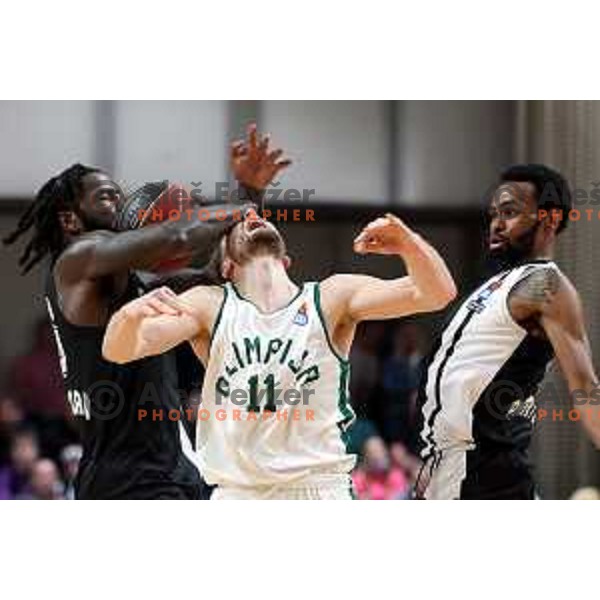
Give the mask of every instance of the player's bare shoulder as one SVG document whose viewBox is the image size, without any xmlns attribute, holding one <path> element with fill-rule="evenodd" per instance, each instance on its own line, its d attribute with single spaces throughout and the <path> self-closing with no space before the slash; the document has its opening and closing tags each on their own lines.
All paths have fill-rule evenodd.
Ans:
<svg viewBox="0 0 600 600">
<path fill-rule="evenodd" d="M 62 253 L 59 260 L 66 258 L 72 257 L 80 253 L 84 250 L 100 242 L 103 242 L 119 234 L 106 230 L 97 230 L 95 231 L 85 232 L 80 235 L 67 246 Z"/>
<path fill-rule="evenodd" d="M 225 289 L 223 286 L 214 285 L 210 286 L 196 286 L 179 295 L 178 299 L 188 307 L 190 312 L 194 314 L 199 323 L 208 330 L 211 330 L 217 315 L 225 298 Z"/>
<path fill-rule="evenodd" d="M 356 287 L 356 275 L 351 274 L 335 273 L 320 282 L 321 294 L 332 294 L 336 296 L 342 295 L 347 292 Z"/>
<path fill-rule="evenodd" d="M 378 280 L 370 275 L 359 274 L 340 273 L 331 275 L 320 283 L 321 297 L 322 304 L 332 311 L 350 318 L 348 310 L 351 297 L 360 288 L 368 285 Z"/>
<path fill-rule="evenodd" d="M 568 310 L 570 306 L 579 305 L 579 296 L 574 286 L 566 275 L 559 270 L 554 264 L 537 268 L 517 282 L 509 293 L 508 300 L 509 311 L 515 320 L 520 323 L 525 323 L 534 320 L 547 313 Z"/>
<path fill-rule="evenodd" d="M 336 316 L 341 317 L 345 312 L 350 294 L 359 284 L 359 276 L 351 274 L 333 274 L 320 282 L 319 285 L 321 304 L 324 313 L 328 314 L 332 317 Z"/>
<path fill-rule="evenodd" d="M 196 286 L 185 292 L 178 297 L 179 301 L 184 303 L 188 308 L 189 312 L 193 314 L 198 324 L 199 328 L 197 334 L 192 338 L 189 341 L 196 355 L 205 367 L 208 363 L 210 345 L 210 341 L 214 333 L 214 329 L 217 325 L 218 316 L 226 299 L 226 288 L 222 286 Z"/>
<path fill-rule="evenodd" d="M 73 279 L 79 280 L 84 274 L 85 261 L 89 260 L 91 254 L 98 243 L 104 242 L 118 234 L 107 230 L 98 230 L 84 233 L 79 236 L 62 251 L 55 264 L 54 270 L 60 279 L 65 280 Z"/>
<path fill-rule="evenodd" d="M 361 282 L 361 276 L 350 274 L 335 274 L 323 280 L 319 284 L 321 311 L 334 346 L 341 356 L 348 356 L 355 331 L 356 323 L 350 316 L 348 308 L 352 292 Z"/>
</svg>

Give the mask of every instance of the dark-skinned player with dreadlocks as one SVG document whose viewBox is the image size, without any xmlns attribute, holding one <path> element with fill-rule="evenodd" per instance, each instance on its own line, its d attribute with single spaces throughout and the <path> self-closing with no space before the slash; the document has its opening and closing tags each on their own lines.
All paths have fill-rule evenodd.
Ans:
<svg viewBox="0 0 600 600">
<path fill-rule="evenodd" d="M 231 166 L 246 201 L 242 205 L 229 203 L 210 207 L 209 218 L 182 218 L 149 225 L 135 230 L 119 231 L 119 223 L 136 220 L 135 215 L 123 215 L 124 204 L 121 191 L 108 174 L 98 169 L 75 164 L 43 185 L 34 201 L 19 221 L 17 229 L 3 241 L 9 245 L 28 233 L 30 239 L 19 262 L 25 274 L 45 257 L 51 260 L 46 292 L 46 302 L 55 333 L 68 402 L 75 419 L 79 422 L 84 450 L 76 483 L 76 498 L 81 499 L 194 499 L 200 497 L 201 479 L 185 448 L 189 443 L 180 420 L 139 418 L 139 409 L 158 410 L 167 415 L 170 410 L 182 408 L 173 351 L 126 365 L 119 365 L 103 360 L 101 351 L 105 328 L 111 316 L 118 308 L 146 291 L 136 271 L 151 270 L 163 261 L 194 255 L 208 256 L 220 239 L 235 223 L 235 217 L 256 201 L 269 183 L 290 161 L 281 160 L 282 150 L 270 151 L 268 137 L 258 134 L 254 126 L 250 126 L 247 139 L 231 146 Z M 153 291 L 158 301 L 169 290 L 159 287 Z"/>
</svg>

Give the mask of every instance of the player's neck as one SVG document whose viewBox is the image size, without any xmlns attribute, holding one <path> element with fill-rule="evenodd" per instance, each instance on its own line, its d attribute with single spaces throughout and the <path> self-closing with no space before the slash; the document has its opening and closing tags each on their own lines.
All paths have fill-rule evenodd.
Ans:
<svg viewBox="0 0 600 600">
<path fill-rule="evenodd" d="M 530 259 L 533 260 L 553 260 L 555 252 L 555 235 L 547 235 L 545 238 L 537 239 L 532 249 Z"/>
<path fill-rule="evenodd" d="M 530 260 L 553 260 L 554 256 L 554 246 L 545 246 L 540 248 L 533 251 L 528 258 Z"/>
<path fill-rule="evenodd" d="M 268 256 L 254 258 L 240 270 L 238 278 L 235 284 L 237 289 L 244 297 L 252 302 L 263 312 L 272 312 L 288 304 L 297 292 L 299 288 L 290 279 L 281 260 Z"/>
</svg>

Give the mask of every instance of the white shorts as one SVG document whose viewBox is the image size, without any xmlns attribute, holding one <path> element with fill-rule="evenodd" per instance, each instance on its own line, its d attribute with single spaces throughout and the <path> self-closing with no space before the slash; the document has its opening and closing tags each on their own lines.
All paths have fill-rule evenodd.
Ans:
<svg viewBox="0 0 600 600">
<path fill-rule="evenodd" d="M 478 467 L 468 474 L 468 446 L 446 448 L 439 452 L 435 460 L 431 460 L 424 464 L 416 485 L 417 496 L 426 499 L 441 500 L 454 499 L 531 499 L 535 498 L 535 488 L 528 469 L 513 465 L 510 453 L 496 453 L 486 460 L 485 467 Z"/>
<path fill-rule="evenodd" d="M 421 476 L 425 490 L 423 495 L 424 499 L 432 500 L 449 499 L 459 499 L 461 494 L 461 486 L 466 474 L 466 448 L 450 448 L 444 450 L 439 458 L 431 464 L 424 465 Z"/>
<path fill-rule="evenodd" d="M 350 475 L 328 475 L 315 477 L 298 482 L 269 486 L 246 487 L 226 486 L 218 486 L 211 496 L 211 500 L 350 500 L 355 499 Z"/>
</svg>

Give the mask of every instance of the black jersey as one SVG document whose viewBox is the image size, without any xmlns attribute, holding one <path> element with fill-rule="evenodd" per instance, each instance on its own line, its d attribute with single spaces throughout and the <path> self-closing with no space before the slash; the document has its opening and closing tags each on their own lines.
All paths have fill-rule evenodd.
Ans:
<svg viewBox="0 0 600 600">
<path fill-rule="evenodd" d="M 429 483 L 424 494 L 426 498 L 533 498 L 534 488 L 528 454 L 536 411 L 533 397 L 553 356 L 553 349 L 549 342 L 532 336 L 512 318 L 508 306 L 509 293 L 517 283 L 537 269 L 558 268 L 552 261 L 532 261 L 491 277 L 463 302 L 440 336 L 427 362 L 419 392 L 419 400 L 422 423 L 420 439 L 422 457 L 425 463 L 422 475 Z"/>
<path fill-rule="evenodd" d="M 50 272 L 46 287 L 46 302 L 56 339 L 68 405 L 80 429 L 83 453 L 76 482 L 76 497 L 82 499 L 150 498 L 198 498 L 200 479 L 197 468 L 184 453 L 183 447 L 189 444 L 182 427 L 181 397 L 177 388 L 178 383 L 174 351 L 120 365 L 106 361 L 102 356 L 102 344 L 106 326 L 79 326 L 68 322 L 62 313 L 53 276 Z M 114 300 L 110 314 L 145 291 L 140 279 L 133 273 L 129 275 L 126 291 Z"/>
</svg>

